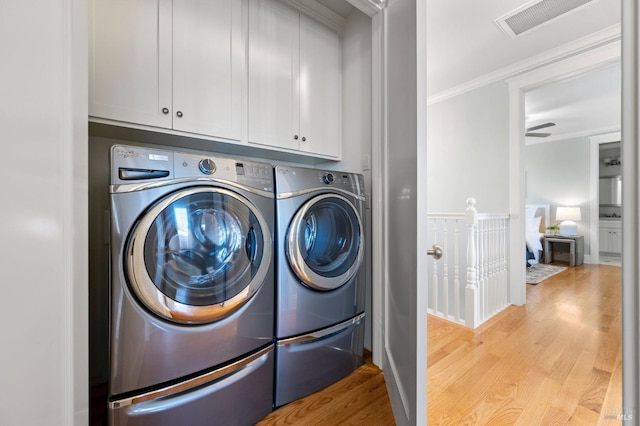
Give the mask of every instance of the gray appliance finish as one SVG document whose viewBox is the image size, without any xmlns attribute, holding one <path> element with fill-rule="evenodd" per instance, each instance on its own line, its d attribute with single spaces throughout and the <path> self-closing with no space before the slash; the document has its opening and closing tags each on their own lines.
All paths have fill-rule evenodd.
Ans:
<svg viewBox="0 0 640 426">
<path fill-rule="evenodd" d="M 275 218 L 272 165 L 201 154 L 116 145 L 111 149 L 111 271 L 109 416 L 111 424 L 137 424 L 147 418 L 155 425 L 175 424 L 176 417 L 186 424 L 209 424 L 228 409 L 243 414 L 229 424 L 251 424 L 270 412 L 273 387 L 273 359 L 274 283 L 273 226 Z M 247 394 L 244 399 L 233 396 Z"/>
<path fill-rule="evenodd" d="M 277 273 L 276 296 L 276 385 L 274 405 L 280 406 L 325 387 L 345 376 L 362 364 L 364 335 L 365 278 L 362 268 L 364 253 L 364 212 L 365 206 L 364 177 L 358 174 L 278 165 L 275 169 L 277 227 L 276 231 Z"/>
</svg>

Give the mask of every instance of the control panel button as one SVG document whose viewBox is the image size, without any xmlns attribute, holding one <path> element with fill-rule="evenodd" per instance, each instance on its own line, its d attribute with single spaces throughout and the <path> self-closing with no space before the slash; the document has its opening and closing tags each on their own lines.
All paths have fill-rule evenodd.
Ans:
<svg viewBox="0 0 640 426">
<path fill-rule="evenodd" d="M 204 174 L 210 175 L 214 173 L 216 170 L 216 166 L 213 160 L 206 158 L 207 159 L 202 159 L 199 163 L 199 167 L 200 171 Z"/>
<path fill-rule="evenodd" d="M 334 175 L 330 173 L 328 173 L 323 176 L 323 182 L 326 184 L 332 184 L 334 181 Z"/>
</svg>

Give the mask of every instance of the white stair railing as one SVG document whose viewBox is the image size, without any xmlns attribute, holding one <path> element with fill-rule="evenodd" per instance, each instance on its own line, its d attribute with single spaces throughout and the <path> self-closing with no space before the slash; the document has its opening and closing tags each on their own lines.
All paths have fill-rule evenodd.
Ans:
<svg viewBox="0 0 640 426">
<path fill-rule="evenodd" d="M 464 300 L 460 285 L 467 280 L 460 276 L 460 270 L 465 271 L 466 263 L 460 256 L 467 251 L 460 248 L 466 245 L 466 236 L 463 214 L 428 214 L 430 230 L 433 236 L 433 243 L 437 242 L 442 248 L 444 255 L 440 260 L 433 259 L 428 266 L 431 271 L 429 284 L 429 312 L 456 323 L 464 324 Z"/>
<path fill-rule="evenodd" d="M 444 254 L 441 260 L 435 260 L 429 265 L 431 278 L 429 282 L 429 313 L 471 328 L 476 328 L 508 306 L 507 260 L 508 252 L 508 214 L 479 214 L 475 208 L 476 200 L 469 197 L 465 214 L 428 214 L 430 233 L 433 239 L 430 243 L 437 243 L 441 245 Z"/>
</svg>

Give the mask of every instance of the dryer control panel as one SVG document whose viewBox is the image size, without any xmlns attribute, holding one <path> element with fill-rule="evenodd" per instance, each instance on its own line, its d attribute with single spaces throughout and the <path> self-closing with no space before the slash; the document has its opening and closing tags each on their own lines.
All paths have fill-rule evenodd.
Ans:
<svg viewBox="0 0 640 426">
<path fill-rule="evenodd" d="M 364 178 L 361 174 L 337 171 L 284 166 L 278 165 L 275 170 L 276 187 L 278 193 L 294 193 L 298 191 L 313 189 L 323 190 L 329 188 L 333 188 L 349 192 L 360 196 L 364 196 Z"/>
</svg>

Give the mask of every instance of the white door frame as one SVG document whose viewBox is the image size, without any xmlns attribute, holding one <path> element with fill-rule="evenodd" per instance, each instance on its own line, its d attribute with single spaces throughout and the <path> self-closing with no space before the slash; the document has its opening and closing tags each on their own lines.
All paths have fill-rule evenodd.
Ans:
<svg viewBox="0 0 640 426">
<path fill-rule="evenodd" d="M 510 303 L 517 305 L 522 305 L 526 303 L 526 266 L 520 253 L 525 254 L 525 225 L 522 217 L 525 204 L 525 178 L 524 155 L 525 140 L 524 135 L 525 124 L 524 93 L 528 90 L 586 72 L 597 69 L 606 67 L 620 60 L 620 37 L 612 39 L 608 38 L 602 42 L 593 41 L 590 48 L 576 52 L 567 53 L 563 59 L 507 80 L 509 87 L 510 106 L 509 127 L 510 164 L 509 168 L 510 190 L 510 242 L 511 252 L 509 272 L 510 276 Z"/>
<path fill-rule="evenodd" d="M 372 242 L 372 362 L 384 370 L 395 419 L 398 424 L 426 424 L 427 412 L 426 338 L 427 334 L 426 325 L 427 301 L 426 286 L 419 286 L 418 281 L 426 276 L 425 261 L 416 260 L 417 282 L 404 282 L 408 285 L 416 285 L 417 298 L 416 327 L 414 338 L 415 342 L 406 342 L 415 352 L 415 385 L 415 389 L 404 389 L 403 384 L 396 381 L 396 377 L 401 378 L 401 370 L 407 370 L 407 366 L 398 366 L 389 355 L 388 337 L 385 331 L 391 302 L 386 290 L 389 277 L 387 244 L 389 240 L 387 233 L 388 203 L 393 202 L 397 194 L 388 194 L 387 184 L 389 177 L 386 152 L 388 148 L 386 118 L 389 112 L 384 108 L 387 102 L 385 80 L 386 82 L 387 59 L 385 55 L 387 39 L 385 35 L 387 18 L 386 11 L 389 1 L 374 2 L 370 0 L 346 0 L 351 4 L 370 17 L 372 21 L 372 157 L 372 188 L 371 192 L 372 220 L 371 238 Z M 418 140 L 426 140 L 426 87 L 423 83 L 426 78 L 426 4 L 416 0 L 417 28 L 417 62 L 418 82 L 417 91 L 422 94 L 417 97 Z M 423 211 L 426 194 L 426 171 L 419 169 L 417 179 L 417 189 L 424 192 L 422 198 L 413 193 L 408 196 L 417 198 L 418 212 Z M 426 257 L 426 239 L 418 238 L 417 247 L 418 258 Z M 418 143 L 417 149 L 418 155 L 426 155 L 426 145 Z M 420 229 L 421 221 L 419 216 L 417 235 L 424 235 L 427 229 Z M 423 313 L 424 321 L 418 320 Z"/>
<path fill-rule="evenodd" d="M 610 133 L 589 137 L 590 143 L 590 215 L 591 219 L 590 228 L 590 251 L 589 262 L 595 264 L 599 263 L 600 242 L 599 239 L 599 164 L 600 154 L 599 149 L 601 144 L 620 141 L 621 139 L 621 132 Z"/>
<path fill-rule="evenodd" d="M 621 149 L 625 164 L 622 169 L 623 189 L 622 225 L 623 231 L 622 268 L 622 339 L 623 379 L 622 388 L 623 415 L 631 415 L 630 420 L 637 423 L 640 413 L 640 293 L 638 286 L 640 279 L 640 264 L 638 260 L 640 253 L 640 149 L 639 145 L 640 131 L 639 127 L 640 119 L 640 41 L 637 36 L 640 25 L 640 7 L 636 0 L 622 0 L 622 26 L 623 30 L 622 75 L 622 138 Z"/>
<path fill-rule="evenodd" d="M 385 176 L 382 138 L 384 134 L 383 84 L 384 46 L 384 22 L 382 8 L 376 2 L 369 0 L 345 0 L 371 18 L 372 25 L 371 52 L 372 79 L 371 90 L 371 120 L 372 124 L 371 141 L 371 209 L 372 223 L 371 230 L 372 252 L 371 256 L 372 296 L 371 320 L 372 332 L 372 362 L 383 370 L 384 320 L 384 294 L 383 283 L 386 275 L 384 257 L 384 240 L 383 227 L 385 215 L 384 183 Z"/>
</svg>

